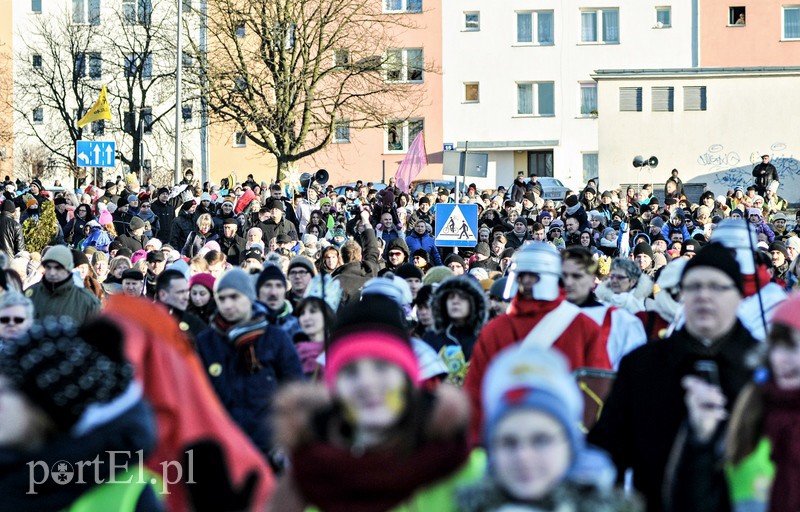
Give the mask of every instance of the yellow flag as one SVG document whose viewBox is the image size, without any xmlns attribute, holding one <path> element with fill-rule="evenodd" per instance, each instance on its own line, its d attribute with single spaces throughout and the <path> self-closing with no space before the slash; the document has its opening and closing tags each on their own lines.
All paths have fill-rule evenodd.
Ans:
<svg viewBox="0 0 800 512">
<path fill-rule="evenodd" d="M 107 120 L 111 121 L 112 119 L 110 107 L 107 98 L 105 85 L 103 85 L 98 99 L 86 115 L 77 122 L 77 127 L 80 128 L 92 122 L 100 120 Z"/>
</svg>

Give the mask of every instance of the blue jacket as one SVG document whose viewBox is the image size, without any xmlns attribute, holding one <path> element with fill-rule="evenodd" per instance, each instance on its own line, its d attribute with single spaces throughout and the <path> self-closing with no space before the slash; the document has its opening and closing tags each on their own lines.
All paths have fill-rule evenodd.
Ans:
<svg viewBox="0 0 800 512">
<path fill-rule="evenodd" d="M 412 233 L 407 236 L 405 240 L 411 255 L 418 249 L 423 249 L 428 252 L 432 259 L 435 266 L 443 265 L 440 254 L 436 247 L 434 238 L 426 232 L 421 236 L 413 230 Z"/>
<path fill-rule="evenodd" d="M 661 233 L 664 238 L 669 241 L 672 233 L 677 232 L 681 233 L 684 241 L 690 239 L 691 237 L 689 232 L 684 223 L 680 225 L 682 226 L 676 228 L 675 226 L 671 225 L 671 222 L 667 222 L 662 228 Z"/>
<path fill-rule="evenodd" d="M 270 409 L 273 395 L 281 384 L 294 380 L 303 380 L 304 376 L 299 357 L 290 339 L 282 329 L 267 323 L 265 331 L 257 340 L 254 345 L 256 356 L 263 368 L 255 373 L 250 374 L 242 368 L 239 352 L 227 335 L 218 330 L 213 324 L 197 337 L 197 348 L 212 385 L 220 400 L 232 418 L 266 456 L 270 452 L 271 444 Z M 254 319 L 259 318 L 265 321 L 265 307 L 257 303 L 254 306 Z"/>
</svg>

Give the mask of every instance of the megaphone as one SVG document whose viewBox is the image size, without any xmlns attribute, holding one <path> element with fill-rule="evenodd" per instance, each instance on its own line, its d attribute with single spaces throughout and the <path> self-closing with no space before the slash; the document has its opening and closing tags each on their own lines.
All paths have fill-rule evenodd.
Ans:
<svg viewBox="0 0 800 512">
<path fill-rule="evenodd" d="M 644 166 L 645 164 L 645 160 L 643 156 L 640 155 L 636 155 L 638 156 L 635 156 L 632 163 L 635 168 L 640 168 Z"/>
<path fill-rule="evenodd" d="M 323 169 L 319 169 L 314 175 L 314 182 L 321 184 L 319 185 L 324 185 L 328 182 L 329 178 L 329 174 L 327 170 Z"/>
<path fill-rule="evenodd" d="M 312 180 L 312 176 L 310 173 L 306 172 L 302 173 L 299 179 L 300 184 L 303 189 L 307 189 L 309 186 Z"/>
<path fill-rule="evenodd" d="M 313 174 L 306 172 L 301 174 L 299 181 L 302 188 L 306 189 L 311 186 L 312 183 L 317 183 L 321 185 L 325 185 L 329 179 L 329 173 L 324 169 L 320 169 Z"/>
<path fill-rule="evenodd" d="M 656 168 L 657 167 L 659 162 L 658 161 L 657 157 L 653 156 L 651 156 L 648 161 L 647 164 L 648 166 L 652 168 Z"/>
<path fill-rule="evenodd" d="M 658 166 L 658 161 L 657 157 L 653 156 L 652 155 L 649 159 L 645 159 L 642 155 L 638 155 L 634 157 L 632 164 L 636 168 L 641 168 L 645 166 L 650 166 L 648 167 L 654 168 Z"/>
</svg>

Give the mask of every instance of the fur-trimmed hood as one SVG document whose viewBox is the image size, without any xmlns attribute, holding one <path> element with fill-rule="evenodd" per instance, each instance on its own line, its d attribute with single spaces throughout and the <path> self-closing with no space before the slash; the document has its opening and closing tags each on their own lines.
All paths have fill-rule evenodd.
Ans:
<svg viewBox="0 0 800 512">
<path fill-rule="evenodd" d="M 466 294 L 470 299 L 472 307 L 472 313 L 468 326 L 473 332 L 476 337 L 488 319 L 488 303 L 485 295 L 479 284 L 474 278 L 467 276 L 455 276 L 442 281 L 433 294 L 431 301 L 432 312 L 434 319 L 434 327 L 437 332 L 444 332 L 451 322 L 449 315 L 447 314 L 446 297 L 451 291 L 459 291 Z"/>
<path fill-rule="evenodd" d="M 631 291 L 622 293 L 616 294 L 609 288 L 607 281 L 600 284 L 595 291 L 595 295 L 601 302 L 622 308 L 633 314 L 637 312 L 645 310 L 645 299 L 651 295 L 653 290 L 653 281 L 648 275 L 643 273 L 639 278 L 637 284 Z"/>
</svg>

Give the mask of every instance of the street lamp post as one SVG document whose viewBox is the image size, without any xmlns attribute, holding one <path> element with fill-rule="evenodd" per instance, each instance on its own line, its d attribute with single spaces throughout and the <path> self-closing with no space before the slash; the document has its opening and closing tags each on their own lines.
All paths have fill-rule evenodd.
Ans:
<svg viewBox="0 0 800 512">
<path fill-rule="evenodd" d="M 182 6 L 183 0 L 176 0 L 177 4 L 177 28 L 176 69 L 176 100 L 175 131 L 174 183 L 177 185 L 181 180 L 182 171 L 181 158 L 181 141 L 182 99 L 181 93 L 182 69 L 183 61 L 182 54 Z"/>
</svg>

